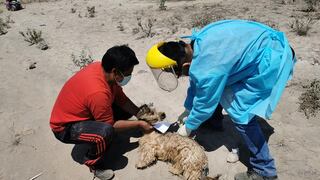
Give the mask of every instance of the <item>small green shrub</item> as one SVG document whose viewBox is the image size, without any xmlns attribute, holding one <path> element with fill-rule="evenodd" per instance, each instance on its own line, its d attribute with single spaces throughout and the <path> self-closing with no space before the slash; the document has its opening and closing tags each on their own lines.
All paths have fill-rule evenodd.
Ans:
<svg viewBox="0 0 320 180">
<path fill-rule="evenodd" d="M 21 31 L 19 33 L 23 36 L 25 41 L 28 42 L 29 42 L 30 45 L 38 44 L 41 41 L 43 41 L 42 35 L 42 31 L 38 31 L 34 29 L 32 29 L 32 30 L 28 28 L 26 32 L 27 33 L 25 33 Z"/>
<path fill-rule="evenodd" d="M 160 2 L 159 9 L 162 10 L 166 10 L 167 6 L 165 6 L 165 4 L 166 0 L 160 0 Z"/>
<path fill-rule="evenodd" d="M 73 63 L 75 63 L 73 64 L 81 69 L 85 67 L 93 62 L 93 59 L 91 55 L 84 50 L 82 50 L 79 56 L 75 56 L 74 54 L 71 54 L 71 58 Z"/>
<path fill-rule="evenodd" d="M 24 37 L 24 41 L 28 42 L 30 46 L 35 45 L 33 44 L 37 44 L 37 48 L 42 49 L 40 50 L 45 50 L 49 48 L 46 42 L 43 38 L 42 35 L 42 30 L 38 31 L 34 29 L 29 29 L 29 27 L 25 33 L 21 31 L 19 33 Z"/>
</svg>

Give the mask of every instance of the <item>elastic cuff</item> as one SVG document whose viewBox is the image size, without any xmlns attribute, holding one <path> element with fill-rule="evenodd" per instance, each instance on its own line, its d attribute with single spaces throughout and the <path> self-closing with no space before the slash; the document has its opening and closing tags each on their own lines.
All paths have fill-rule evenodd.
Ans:
<svg viewBox="0 0 320 180">
<path fill-rule="evenodd" d="M 192 131 L 197 129 L 199 127 L 196 127 L 192 125 L 190 125 L 187 121 L 189 120 L 186 120 L 185 125 L 188 129 L 192 130 Z"/>
</svg>

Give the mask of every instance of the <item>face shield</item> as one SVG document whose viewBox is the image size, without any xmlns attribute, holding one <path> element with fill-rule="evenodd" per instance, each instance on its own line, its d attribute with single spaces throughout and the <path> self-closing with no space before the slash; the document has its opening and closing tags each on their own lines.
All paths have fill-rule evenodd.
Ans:
<svg viewBox="0 0 320 180">
<path fill-rule="evenodd" d="M 159 43 L 155 45 L 148 51 L 146 59 L 148 67 L 149 66 L 154 77 L 157 82 L 158 86 L 162 89 L 170 92 L 176 89 L 178 85 L 178 78 L 175 72 L 175 67 L 177 67 L 177 62 L 167 57 L 161 53 L 158 49 L 158 47 L 161 47 L 163 43 Z"/>
</svg>

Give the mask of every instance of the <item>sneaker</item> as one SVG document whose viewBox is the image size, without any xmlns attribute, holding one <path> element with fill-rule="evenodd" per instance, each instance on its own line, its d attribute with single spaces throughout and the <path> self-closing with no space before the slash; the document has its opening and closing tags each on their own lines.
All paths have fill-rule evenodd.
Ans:
<svg viewBox="0 0 320 180">
<path fill-rule="evenodd" d="M 94 173 L 94 177 L 95 177 L 101 180 L 110 180 L 114 177 L 114 173 L 113 170 L 109 169 L 105 170 L 95 170 Z"/>
<path fill-rule="evenodd" d="M 278 180 L 277 176 L 268 177 L 264 176 L 262 176 L 258 174 L 254 171 L 253 170 L 249 170 L 246 172 L 239 173 L 234 176 L 234 180 Z"/>
</svg>

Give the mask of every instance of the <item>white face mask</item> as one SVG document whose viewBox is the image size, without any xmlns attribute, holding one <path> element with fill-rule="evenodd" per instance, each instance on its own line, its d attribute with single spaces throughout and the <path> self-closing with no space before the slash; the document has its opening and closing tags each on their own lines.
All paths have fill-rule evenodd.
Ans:
<svg viewBox="0 0 320 180">
<path fill-rule="evenodd" d="M 129 80 L 130 82 L 131 76 L 132 75 L 127 76 L 124 76 L 124 79 L 120 82 L 117 83 L 121 86 L 126 86 L 124 85 L 128 84 Z"/>
</svg>

